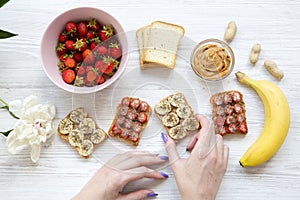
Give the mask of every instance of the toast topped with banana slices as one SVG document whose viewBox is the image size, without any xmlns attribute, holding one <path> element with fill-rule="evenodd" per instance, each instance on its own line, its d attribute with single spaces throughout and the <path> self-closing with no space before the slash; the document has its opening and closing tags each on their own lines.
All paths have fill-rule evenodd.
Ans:
<svg viewBox="0 0 300 200">
<path fill-rule="evenodd" d="M 117 137 L 129 143 L 134 146 L 138 146 L 143 131 L 146 127 L 148 122 L 151 115 L 152 109 L 148 103 L 138 98 L 128 97 L 124 97 L 119 105 L 118 105 L 115 117 L 108 132 L 110 136 Z"/>
<path fill-rule="evenodd" d="M 82 157 L 87 158 L 93 153 L 94 149 L 108 137 L 107 133 L 102 129 L 98 126 L 94 120 L 88 116 L 87 112 L 81 106 L 72 111 L 63 119 L 59 122 L 57 130 L 60 137 L 74 147 L 75 149 Z"/>
<path fill-rule="evenodd" d="M 167 131 L 170 137 L 175 140 L 179 140 L 185 138 L 189 134 L 200 129 L 200 124 L 195 117 L 195 115 L 191 107 L 188 102 L 183 93 L 177 93 L 166 97 L 156 104 L 154 110 L 156 115 L 163 125 Z"/>
</svg>

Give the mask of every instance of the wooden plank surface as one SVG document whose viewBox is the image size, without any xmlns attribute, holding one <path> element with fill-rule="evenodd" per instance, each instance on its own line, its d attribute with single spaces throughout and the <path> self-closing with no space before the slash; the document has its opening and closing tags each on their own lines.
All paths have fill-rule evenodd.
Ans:
<svg viewBox="0 0 300 200">
<path fill-rule="evenodd" d="M 282 0 L 250 1 L 224 0 L 220 1 L 210 0 L 141 1 L 133 0 L 98 1 L 94 0 L 82 1 L 69 0 L 51 1 L 30 0 L 26 1 L 12 0 L 0 9 L 0 28 L 19 34 L 19 36 L 0 41 L 0 97 L 8 101 L 24 98 L 31 94 L 39 95 L 46 102 L 53 102 L 57 107 L 57 115 L 55 125 L 75 106 L 83 104 L 83 99 L 91 102 L 89 108 L 104 129 L 108 129 L 113 117 L 115 101 L 120 94 L 131 93 L 143 80 L 127 80 L 126 77 L 139 73 L 156 73 L 139 71 L 137 50 L 131 53 L 129 64 L 119 82 L 128 81 L 126 85 L 117 82 L 108 88 L 95 94 L 85 96 L 73 95 L 58 88 L 49 80 L 43 71 L 40 59 L 40 41 L 47 26 L 57 15 L 68 9 L 83 6 L 96 7 L 109 12 L 119 20 L 126 31 L 131 32 L 157 19 L 181 25 L 187 30 L 185 36 L 196 43 L 208 38 L 222 38 L 228 22 L 233 19 L 237 22 L 238 30 L 236 37 L 231 44 L 236 56 L 235 72 L 239 70 L 259 79 L 267 79 L 273 81 L 283 89 L 291 106 L 291 126 L 285 143 L 272 160 L 258 167 L 245 169 L 238 165 L 238 160 L 248 147 L 258 136 L 263 127 L 264 119 L 264 108 L 259 98 L 253 90 L 237 83 L 232 73 L 223 83 L 223 89 L 237 89 L 245 93 L 249 131 L 245 137 L 233 136 L 226 137 L 225 141 L 231 148 L 228 169 L 216 199 L 300 199 L 300 134 L 299 115 L 300 39 L 300 2 L 295 0 Z M 68 199 L 75 194 L 105 161 L 117 153 L 131 148 L 114 146 L 109 141 L 97 150 L 91 159 L 83 160 L 68 146 L 55 135 L 51 146 L 42 150 L 41 158 L 38 164 L 32 164 L 27 150 L 16 156 L 7 155 L 4 138 L 0 136 L 0 199 L 41 199 Z M 183 68 L 189 60 L 183 59 L 171 74 L 171 78 L 183 77 L 185 82 L 181 87 L 174 85 L 173 90 L 184 90 L 188 95 L 196 112 L 210 116 L 208 100 L 203 98 L 214 92 L 193 75 L 190 68 Z M 142 184 L 155 190 L 159 195 L 156 199 L 180 199 L 172 172 L 166 165 L 161 169 L 169 174 L 170 178 L 162 182 L 146 180 Z M 285 73 L 285 78 L 279 82 L 265 71 L 262 62 L 267 59 L 274 59 Z M 164 87 L 170 86 L 166 83 L 159 87 L 147 86 L 136 92 L 154 103 L 163 94 Z M 154 143 L 148 138 L 142 140 L 141 148 L 165 154 L 159 135 L 154 135 Z M 258 41 L 262 46 L 261 58 L 254 68 L 249 62 L 249 55 L 252 45 Z M 4 112 L 0 110 L 0 130 L 10 129 L 15 121 Z M 183 150 L 188 140 L 178 145 L 182 156 L 188 156 Z M 128 190 L 140 187 L 141 182 L 129 185 Z M 153 96 L 149 97 L 149 87 Z"/>
</svg>

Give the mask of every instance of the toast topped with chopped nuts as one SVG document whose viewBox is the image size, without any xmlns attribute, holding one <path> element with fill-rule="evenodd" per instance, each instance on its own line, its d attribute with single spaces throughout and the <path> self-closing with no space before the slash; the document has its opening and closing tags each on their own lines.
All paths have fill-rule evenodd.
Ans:
<svg viewBox="0 0 300 200">
<path fill-rule="evenodd" d="M 108 137 L 107 133 L 97 125 L 95 121 L 91 118 L 88 115 L 82 107 L 79 107 L 72 111 L 63 119 L 59 122 L 57 130 L 60 137 L 65 141 L 75 148 L 75 149 L 82 157 L 87 158 L 93 153 L 94 149 Z"/>
<path fill-rule="evenodd" d="M 201 128 L 200 124 L 195 117 L 194 112 L 188 102 L 183 93 L 177 93 L 172 95 L 168 96 L 155 105 L 155 108 L 154 108 L 156 115 L 161 122 L 163 124 L 169 135 L 169 136 L 175 140 L 179 140 L 182 139 L 192 132 L 199 130 Z"/>
</svg>

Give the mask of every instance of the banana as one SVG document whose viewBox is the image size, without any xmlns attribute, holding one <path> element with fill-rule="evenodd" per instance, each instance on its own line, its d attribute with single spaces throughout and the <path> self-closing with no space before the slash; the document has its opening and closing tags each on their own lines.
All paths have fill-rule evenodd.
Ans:
<svg viewBox="0 0 300 200">
<path fill-rule="evenodd" d="M 94 120 L 91 118 L 84 118 L 80 123 L 78 127 L 80 131 L 84 133 L 84 135 L 87 135 L 92 134 L 96 127 Z"/>
<path fill-rule="evenodd" d="M 67 135 L 74 129 L 74 124 L 70 119 L 66 118 L 62 120 L 61 120 L 58 126 L 58 132 L 62 134 Z"/>
<path fill-rule="evenodd" d="M 189 106 L 184 105 L 180 105 L 176 110 L 176 114 L 179 115 L 177 116 L 183 119 L 187 118 L 189 117 L 191 113 L 191 108 L 190 110 Z"/>
<path fill-rule="evenodd" d="M 181 126 L 182 125 L 178 125 L 170 129 L 169 134 L 170 137 L 176 140 L 179 140 L 183 138 L 187 135 L 186 129 Z"/>
<path fill-rule="evenodd" d="M 184 97 L 182 93 L 179 93 L 172 95 L 168 97 L 168 100 L 171 105 L 175 107 L 179 107 L 180 105 L 184 105 L 185 103 Z"/>
<path fill-rule="evenodd" d="M 290 124 L 290 110 L 288 102 L 284 94 L 280 88 L 276 85 L 270 81 L 264 80 L 255 80 L 249 77 L 245 74 L 241 72 L 237 72 L 236 76 L 239 82 L 248 85 L 254 89 L 260 97 L 263 103 L 265 110 L 265 118 L 264 127 L 260 135 L 257 139 L 248 149 L 241 158 L 239 162 L 244 167 L 253 166 L 257 166 L 267 161 L 273 157 L 275 153 L 279 150 L 285 140 L 286 136 L 287 136 Z"/>
<path fill-rule="evenodd" d="M 80 146 L 82 144 L 84 137 L 84 136 L 81 132 L 80 133 L 78 129 L 73 129 L 68 136 L 68 140 L 71 145 L 75 147 L 78 146 Z"/>
<path fill-rule="evenodd" d="M 160 115 L 164 115 L 170 112 L 171 110 L 171 106 L 169 102 L 165 100 L 160 101 L 157 105 L 156 103 L 155 108 L 156 113 L 158 113 Z"/>
<path fill-rule="evenodd" d="M 101 129 L 95 129 L 93 133 L 92 133 L 90 137 L 91 141 L 95 144 L 100 144 L 106 137 L 105 138 L 106 133 Z"/>
<path fill-rule="evenodd" d="M 185 119 L 182 123 L 182 126 L 188 131 L 193 131 L 197 130 L 200 126 L 199 122 L 198 121 L 195 117 L 193 117 Z"/>
<path fill-rule="evenodd" d="M 162 120 L 163 124 L 164 125 L 168 127 L 172 127 L 176 126 L 179 122 L 179 118 L 178 117 L 174 112 L 171 112 L 167 114 L 168 115 L 163 116 Z"/>
<path fill-rule="evenodd" d="M 80 108 L 77 108 L 70 113 L 70 118 L 74 123 L 78 125 L 83 119 L 87 117 L 87 114 L 82 107 L 78 107 Z"/>
<path fill-rule="evenodd" d="M 82 144 L 79 147 L 79 151 L 78 151 L 81 156 L 89 156 L 93 151 L 93 143 L 89 140 L 83 140 Z"/>
</svg>

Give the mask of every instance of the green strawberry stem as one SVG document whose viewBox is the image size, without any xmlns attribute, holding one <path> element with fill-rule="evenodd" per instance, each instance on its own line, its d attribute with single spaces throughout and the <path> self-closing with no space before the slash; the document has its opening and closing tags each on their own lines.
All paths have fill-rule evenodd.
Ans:
<svg viewBox="0 0 300 200">
<path fill-rule="evenodd" d="M 0 107 L 0 109 L 4 109 L 8 111 L 11 116 L 16 119 L 19 119 L 19 117 L 17 117 L 14 113 L 9 110 L 9 106 L 8 103 L 7 103 L 2 99 L 0 97 L 0 102 L 5 106 Z"/>
<path fill-rule="evenodd" d="M 5 132 L 0 131 L 0 134 L 2 134 L 7 137 L 12 130 L 13 132 L 13 129 L 9 130 Z"/>
<path fill-rule="evenodd" d="M 9 1 L 10 0 L 0 0 L 0 8 Z"/>
</svg>

